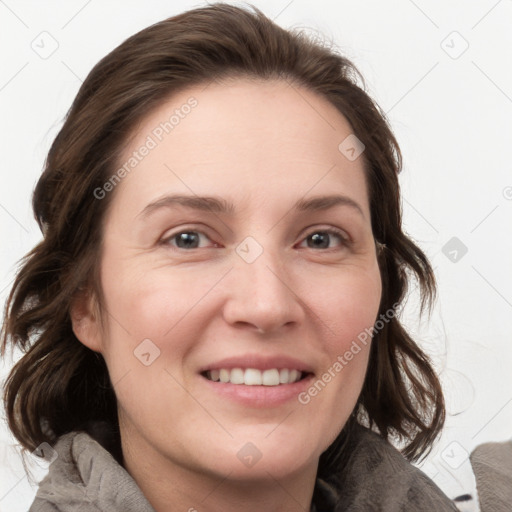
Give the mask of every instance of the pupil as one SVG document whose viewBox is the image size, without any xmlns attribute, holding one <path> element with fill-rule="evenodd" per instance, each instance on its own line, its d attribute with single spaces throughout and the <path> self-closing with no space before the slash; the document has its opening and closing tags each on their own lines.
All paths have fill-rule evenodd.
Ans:
<svg viewBox="0 0 512 512">
<path fill-rule="evenodd" d="M 310 238 L 313 243 L 313 247 L 327 248 L 329 244 L 329 235 L 327 234 L 316 233 L 312 235 L 311 234 Z"/>
<path fill-rule="evenodd" d="M 196 233 L 190 232 L 183 232 L 185 233 L 180 233 L 178 236 L 177 243 L 178 247 L 183 248 L 196 248 L 197 246 L 198 239 L 199 239 Z"/>
</svg>

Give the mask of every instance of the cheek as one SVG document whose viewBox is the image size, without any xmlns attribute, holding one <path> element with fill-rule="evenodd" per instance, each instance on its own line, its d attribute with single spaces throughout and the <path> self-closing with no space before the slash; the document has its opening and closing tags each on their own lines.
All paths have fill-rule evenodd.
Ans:
<svg viewBox="0 0 512 512">
<path fill-rule="evenodd" d="M 130 354 L 142 340 L 150 339 L 161 349 L 172 348 L 174 356 L 183 356 L 189 347 L 182 340 L 191 339 L 200 334 L 201 326 L 205 326 L 220 305 L 211 299 L 210 291 L 218 286 L 225 272 L 224 268 L 210 268 L 205 272 L 178 271 L 171 269 L 167 272 L 158 271 L 144 272 L 137 268 L 117 264 L 114 273 L 112 265 L 105 265 L 102 279 L 106 302 L 109 306 L 111 332 L 107 338 L 110 344 L 117 345 L 116 352 L 121 348 L 125 352 L 128 344 Z M 321 338 L 324 352 L 328 353 L 331 360 L 349 349 L 352 341 L 375 323 L 381 296 L 381 285 L 379 269 L 376 264 L 362 268 L 351 266 L 337 270 L 312 275 L 299 269 L 292 277 L 299 301 L 305 305 L 308 325 L 300 327 L 308 330 L 314 323 L 316 332 L 310 332 L 312 338 Z"/>
<path fill-rule="evenodd" d="M 108 331 L 105 335 L 104 354 L 120 408 L 135 422 L 142 417 L 163 424 L 168 433 L 179 428 L 179 423 L 165 422 L 159 414 L 166 404 L 178 410 L 188 411 L 189 397 L 177 383 L 185 380 L 182 364 L 200 334 L 202 323 L 197 317 L 201 299 L 218 277 L 212 276 L 207 280 L 185 278 L 185 273 L 141 273 L 139 269 L 118 268 L 116 274 L 104 273 L 105 300 L 108 305 Z"/>
<path fill-rule="evenodd" d="M 323 331 L 322 343 L 325 356 L 322 375 L 318 376 L 321 381 L 316 387 L 328 386 L 335 401 L 342 395 L 344 406 L 339 410 L 342 415 L 347 415 L 350 408 L 354 406 L 363 384 L 367 368 L 372 336 L 371 333 L 377 317 L 381 298 L 381 280 L 377 266 L 370 271 L 339 273 L 337 279 L 332 279 L 329 285 L 324 287 L 324 292 L 311 297 L 310 305 L 319 320 L 318 326 Z"/>
<path fill-rule="evenodd" d="M 102 278 L 106 303 L 109 305 L 109 335 L 105 337 L 108 341 L 106 349 L 111 351 L 115 349 L 130 352 L 145 339 L 151 339 L 161 351 L 171 347 L 176 357 L 187 350 L 187 344 L 182 341 L 192 338 L 202 323 L 189 320 L 200 312 L 207 317 L 210 313 L 203 307 L 208 301 L 204 300 L 210 289 L 218 282 L 222 272 L 211 271 L 206 274 L 183 272 L 177 272 L 174 268 L 167 271 L 151 271 L 145 272 L 136 267 L 119 267 L 114 274 L 106 265 Z M 127 350 L 127 345 L 132 349 Z"/>
<path fill-rule="evenodd" d="M 357 272 L 352 269 L 345 269 L 329 279 L 324 279 L 324 287 L 318 286 L 315 293 L 310 295 L 310 305 L 324 325 L 326 332 L 325 341 L 330 353 L 348 350 L 351 344 L 361 333 L 373 326 L 378 313 L 382 292 L 380 273 L 377 264 L 371 269 Z"/>
<path fill-rule="evenodd" d="M 358 271 L 345 269 L 329 279 L 322 279 L 318 281 L 315 293 L 310 292 L 308 305 L 318 320 L 316 328 L 321 330 L 321 344 L 324 356 L 322 370 L 308 388 L 297 398 L 302 407 L 315 417 L 315 421 L 322 436 L 319 442 L 319 454 L 331 444 L 347 421 L 355 407 L 365 379 L 371 344 L 371 329 L 374 325 L 378 312 L 381 296 L 381 282 L 378 266 L 368 271 Z"/>
</svg>

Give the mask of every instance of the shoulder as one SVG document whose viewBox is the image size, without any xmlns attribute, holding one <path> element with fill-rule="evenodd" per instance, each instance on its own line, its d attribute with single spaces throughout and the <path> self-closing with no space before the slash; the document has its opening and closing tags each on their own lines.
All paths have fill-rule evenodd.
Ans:
<svg viewBox="0 0 512 512">
<path fill-rule="evenodd" d="M 456 505 L 425 474 L 406 460 L 397 449 L 377 434 L 362 426 L 356 426 L 348 447 L 350 454 L 344 467 L 337 473 L 330 476 L 325 483 L 335 497 L 335 511 L 349 510 L 354 511 L 405 511 L 409 512 L 431 510 L 438 512 L 449 511 L 457 511 Z"/>
<path fill-rule="evenodd" d="M 474 449 L 470 456 L 471 463 L 475 476 L 477 490 L 480 503 L 482 510 L 510 510 L 510 504 L 512 501 L 512 440 L 501 442 L 492 442 L 481 444 Z"/>
<path fill-rule="evenodd" d="M 130 512 L 149 512 L 153 510 L 132 478 L 127 472 L 102 445 L 87 433 L 82 431 L 75 431 L 60 436 L 54 447 L 57 456 L 50 465 L 48 473 L 40 483 L 35 499 L 29 512 L 51 512 L 55 511 L 80 512 L 104 510 Z"/>
</svg>

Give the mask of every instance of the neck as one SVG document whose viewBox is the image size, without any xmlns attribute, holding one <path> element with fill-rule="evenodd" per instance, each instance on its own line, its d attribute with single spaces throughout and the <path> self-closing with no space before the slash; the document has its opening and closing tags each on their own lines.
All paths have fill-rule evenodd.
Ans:
<svg viewBox="0 0 512 512">
<path fill-rule="evenodd" d="M 142 439 L 126 442 L 122 435 L 123 466 L 135 481 L 156 512 L 174 512 L 180 510 L 191 512 L 201 512 L 205 510 L 212 512 L 229 512 L 233 511 L 258 512 L 262 510 L 274 512 L 310 512 L 318 464 L 318 460 L 313 464 L 283 477 L 274 477 L 270 471 L 264 471 L 264 475 L 256 479 L 236 478 L 233 471 L 223 475 L 189 465 L 179 464 L 157 452 Z"/>
</svg>

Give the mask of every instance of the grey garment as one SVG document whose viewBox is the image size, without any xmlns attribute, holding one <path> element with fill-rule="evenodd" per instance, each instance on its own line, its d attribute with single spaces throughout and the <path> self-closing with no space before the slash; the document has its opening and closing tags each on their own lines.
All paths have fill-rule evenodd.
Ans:
<svg viewBox="0 0 512 512">
<path fill-rule="evenodd" d="M 481 512 L 510 512 L 512 509 L 512 441 L 497 443 L 487 443 L 480 445 L 474 449 L 470 456 L 471 465 L 474 471 Z"/>
<path fill-rule="evenodd" d="M 59 456 L 50 465 L 48 474 L 40 483 L 35 499 L 28 512 L 155 512 L 129 473 L 113 458 L 111 454 L 88 434 L 84 432 L 71 432 L 60 437 L 54 448 Z"/>
<path fill-rule="evenodd" d="M 432 512 L 457 511 L 456 507 L 426 475 L 406 461 L 398 451 L 376 434 L 360 426 L 351 438 L 350 456 L 339 474 L 333 474 L 326 478 L 317 478 L 313 499 L 312 512 L 401 512 L 427 511 Z M 42 481 L 29 512 L 155 512 L 133 479 L 105 448 L 85 432 L 71 432 L 59 438 L 55 446 L 58 456 L 50 466 L 48 474 Z"/>
<path fill-rule="evenodd" d="M 317 512 L 424 512 L 458 512 L 457 506 L 436 485 L 436 484 L 421 471 L 408 462 L 394 447 L 375 433 L 363 427 L 359 427 L 355 433 L 349 449 L 350 456 L 340 473 L 323 480 L 317 479 L 317 483 L 324 491 L 317 504 Z"/>
</svg>

